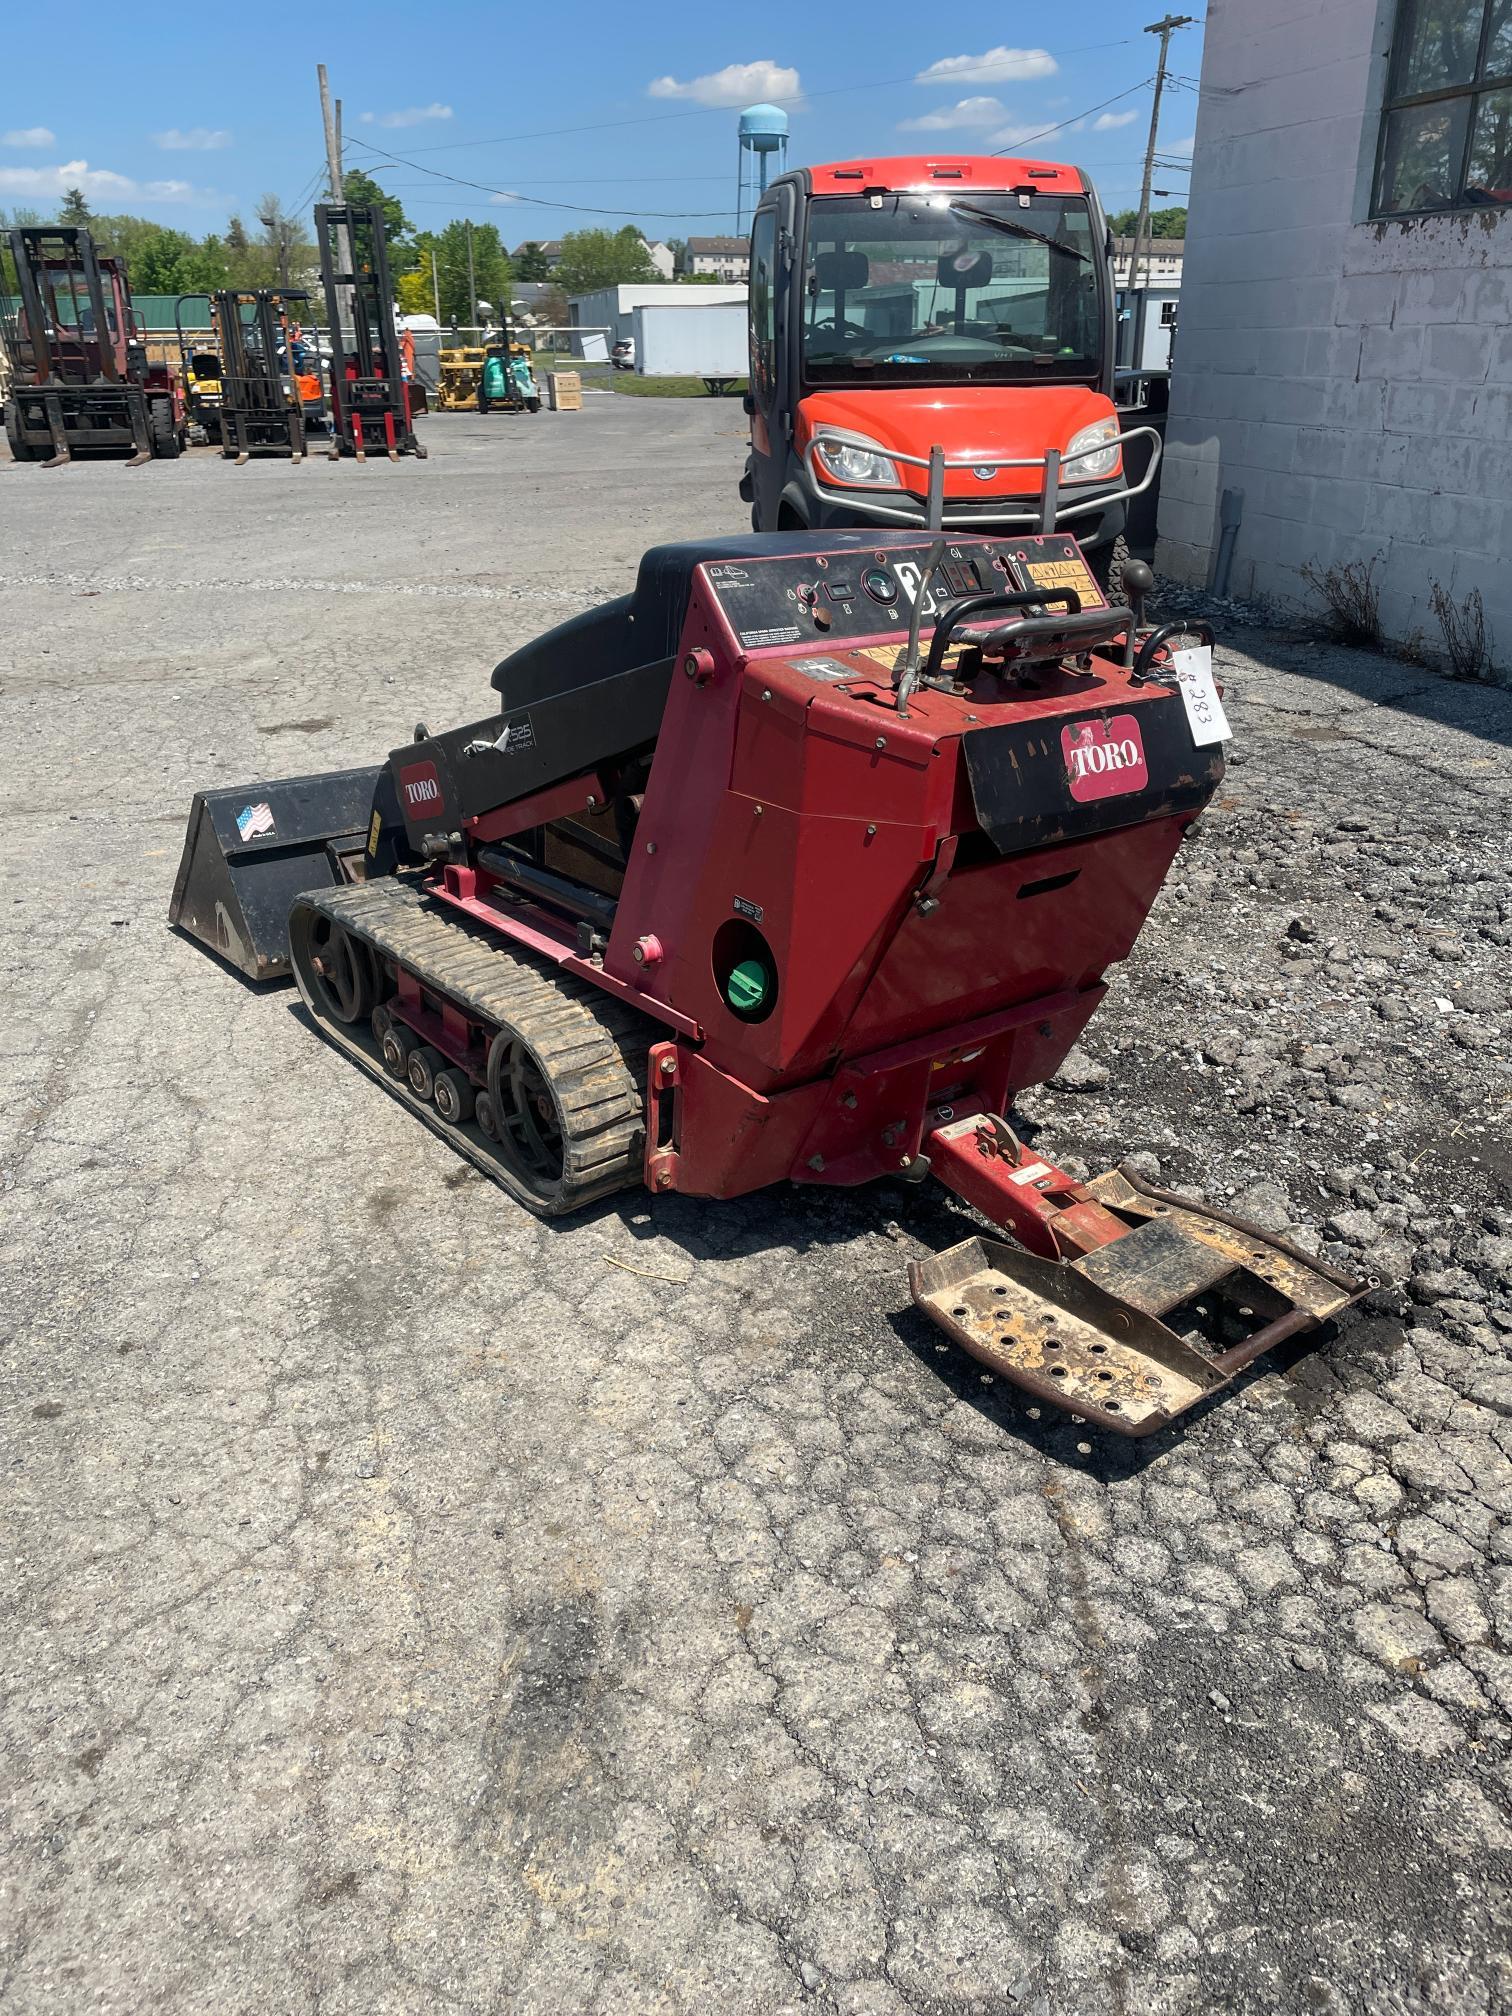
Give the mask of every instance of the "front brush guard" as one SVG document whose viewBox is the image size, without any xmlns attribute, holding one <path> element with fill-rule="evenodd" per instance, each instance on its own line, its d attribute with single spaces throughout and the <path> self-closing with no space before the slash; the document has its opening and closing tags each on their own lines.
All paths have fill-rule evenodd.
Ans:
<svg viewBox="0 0 1512 2016">
<path fill-rule="evenodd" d="M 1370 1287 L 1260 1229 L 1146 1185 L 1122 1168 L 1081 1184 L 1028 1154 L 998 1121 L 938 1130 L 931 1141 L 934 1172 L 1042 1251 L 1039 1255 L 978 1236 L 909 1269 L 914 1302 L 973 1356 L 1043 1401 L 1125 1437 L 1152 1434 L 1232 1382 L 1249 1364 L 1286 1339 L 1333 1318 Z M 987 1180 L 1012 1200 L 998 1211 L 985 1199 L 981 1163 L 998 1165 Z M 951 1157 L 978 1156 L 971 1182 L 952 1180 Z"/>
</svg>

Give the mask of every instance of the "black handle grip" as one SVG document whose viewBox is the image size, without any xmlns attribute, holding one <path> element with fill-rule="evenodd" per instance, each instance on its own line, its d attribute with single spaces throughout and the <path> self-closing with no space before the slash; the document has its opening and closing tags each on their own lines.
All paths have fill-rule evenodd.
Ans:
<svg viewBox="0 0 1512 2016">
<path fill-rule="evenodd" d="M 937 622 L 933 634 L 924 676 L 937 677 L 945 651 L 956 628 L 987 610 L 1009 610 L 1060 603 L 1066 606 L 1069 615 L 1074 617 L 1081 612 L 1081 597 L 1071 587 L 1039 590 L 990 593 L 966 598 L 951 605 Z M 1009 626 L 1018 635 L 1018 626 Z"/>
<path fill-rule="evenodd" d="M 1153 631 L 1144 641 L 1131 669 L 1131 678 L 1138 683 L 1152 676 L 1154 656 L 1174 636 L 1194 636 L 1211 649 L 1214 644 L 1214 634 L 1210 625 L 1201 621 L 1175 621 L 1167 623 Z"/>
</svg>

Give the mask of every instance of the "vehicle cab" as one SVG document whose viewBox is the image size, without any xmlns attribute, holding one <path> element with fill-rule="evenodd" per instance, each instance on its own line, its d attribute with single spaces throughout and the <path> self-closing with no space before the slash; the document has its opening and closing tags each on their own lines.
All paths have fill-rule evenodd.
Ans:
<svg viewBox="0 0 1512 2016">
<path fill-rule="evenodd" d="M 924 527 L 928 522 L 931 450 L 943 451 L 941 520 L 946 528 L 994 534 L 1058 529 L 1075 533 L 1103 573 L 1125 521 L 1124 438 L 1113 398 L 1115 326 L 1108 227 L 1093 185 L 1074 167 L 1020 159 L 958 156 L 855 161 L 790 172 L 773 181 L 754 214 L 749 262 L 751 458 L 742 488 L 758 531 L 805 527 Z"/>
</svg>

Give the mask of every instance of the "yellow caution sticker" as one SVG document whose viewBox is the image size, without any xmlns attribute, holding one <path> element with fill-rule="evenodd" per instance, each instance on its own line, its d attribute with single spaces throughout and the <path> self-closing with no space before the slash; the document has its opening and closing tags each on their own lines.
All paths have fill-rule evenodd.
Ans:
<svg viewBox="0 0 1512 2016">
<path fill-rule="evenodd" d="M 382 827 L 381 813 L 375 808 L 371 816 L 367 848 L 368 857 L 376 858 L 381 837 Z"/>
<path fill-rule="evenodd" d="M 1069 588 L 1077 592 L 1084 606 L 1101 606 L 1103 598 L 1084 559 L 1078 553 L 1051 560 L 1032 560 L 1021 563 L 1031 582 L 1037 587 L 1048 590 Z"/>
</svg>

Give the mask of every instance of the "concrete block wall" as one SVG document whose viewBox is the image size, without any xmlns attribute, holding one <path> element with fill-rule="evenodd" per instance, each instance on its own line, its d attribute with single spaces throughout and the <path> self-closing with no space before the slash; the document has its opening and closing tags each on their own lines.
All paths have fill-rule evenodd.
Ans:
<svg viewBox="0 0 1512 2016">
<path fill-rule="evenodd" d="M 1161 477 L 1158 565 L 1182 579 L 1209 583 L 1217 550 L 1219 498 L 1229 488 L 1245 494 L 1229 592 L 1315 605 L 1299 568 L 1381 556 L 1382 616 L 1389 637 L 1440 640 L 1429 597 L 1436 581 L 1458 598 L 1479 587 L 1502 669 L 1512 662 L 1512 213 L 1485 210 L 1401 223 L 1367 222 L 1395 0 L 1209 0 L 1166 458 Z"/>
</svg>

